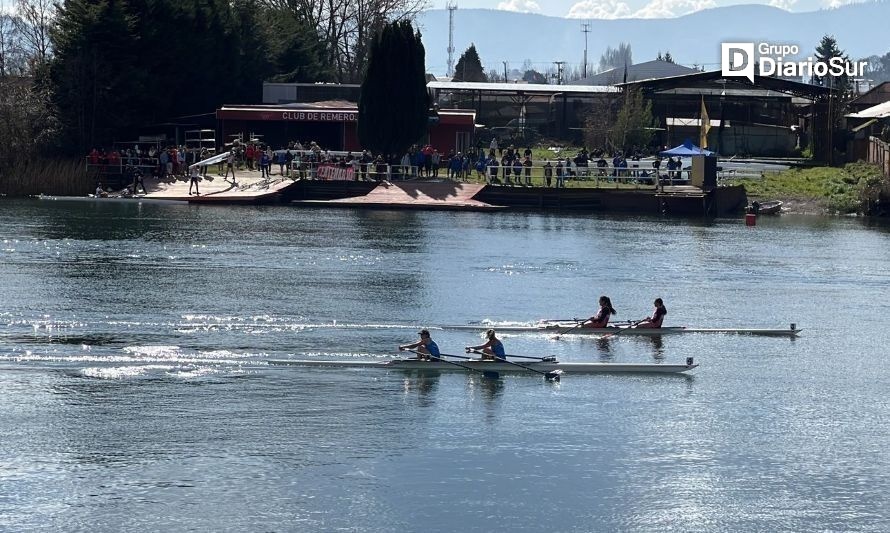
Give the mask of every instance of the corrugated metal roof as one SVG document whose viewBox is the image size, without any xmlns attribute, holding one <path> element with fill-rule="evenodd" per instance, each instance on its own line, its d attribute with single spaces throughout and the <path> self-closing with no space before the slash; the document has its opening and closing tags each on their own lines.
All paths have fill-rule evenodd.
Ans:
<svg viewBox="0 0 890 533">
<path fill-rule="evenodd" d="M 846 117 L 853 118 L 859 118 L 872 119 L 870 118 L 880 119 L 890 117 L 890 101 L 889 101 L 868 108 L 859 112 L 846 115 Z"/>
<path fill-rule="evenodd" d="M 612 86 L 534 84 L 526 83 L 496 83 L 474 82 L 450 82 L 432 81 L 427 84 L 427 88 L 439 90 L 476 90 L 494 92 L 511 92 L 555 94 L 560 93 L 588 94 L 607 93 L 617 93 L 618 89 Z"/>
<path fill-rule="evenodd" d="M 654 60 L 646 62 L 630 65 L 627 68 L 627 82 L 640 80 L 660 78 L 695 73 L 699 72 L 694 69 L 665 61 Z M 619 67 L 593 75 L 579 82 L 586 85 L 609 85 L 624 83 L 624 67 Z"/>
</svg>

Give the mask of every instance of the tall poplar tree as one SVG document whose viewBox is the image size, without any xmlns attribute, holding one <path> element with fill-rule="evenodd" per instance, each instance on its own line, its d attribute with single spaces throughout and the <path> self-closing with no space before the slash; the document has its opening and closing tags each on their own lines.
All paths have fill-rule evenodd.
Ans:
<svg viewBox="0 0 890 533">
<path fill-rule="evenodd" d="M 420 35 L 408 21 L 397 21 L 384 26 L 372 43 L 367 73 L 362 84 L 360 101 L 358 107 L 358 135 L 362 146 L 388 158 L 402 154 L 425 134 L 428 126 L 429 98 L 426 86 L 425 52 Z"/>
</svg>

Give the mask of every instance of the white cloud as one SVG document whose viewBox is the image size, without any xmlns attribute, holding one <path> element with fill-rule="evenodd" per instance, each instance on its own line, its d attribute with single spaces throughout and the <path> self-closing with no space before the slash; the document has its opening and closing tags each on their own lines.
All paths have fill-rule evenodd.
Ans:
<svg viewBox="0 0 890 533">
<path fill-rule="evenodd" d="M 499 3 L 497 7 L 498 10 L 511 11 L 525 13 L 539 13 L 541 9 L 538 3 L 533 0 L 507 0 Z"/>
<path fill-rule="evenodd" d="M 567 13 L 567 18 L 598 19 L 639 18 L 674 18 L 705 9 L 717 7 L 715 0 L 652 0 L 643 7 L 636 11 L 632 10 L 628 4 L 620 0 L 584 0 L 574 4 Z M 794 4 L 798 0 L 770 0 L 774 2 L 781 2 L 790 5 Z M 842 2 L 850 0 L 822 0 L 829 2 Z"/>
<path fill-rule="evenodd" d="M 669 18 L 678 17 L 705 9 L 718 7 L 714 0 L 652 0 L 651 2 L 633 14 L 632 18 Z"/>
<path fill-rule="evenodd" d="M 822 6 L 829 8 L 836 8 L 844 6 L 850 4 L 859 3 L 865 0 L 822 0 Z"/>
<path fill-rule="evenodd" d="M 625 18 L 631 15 L 632 11 L 629 5 L 619 0 L 584 0 L 573 5 L 566 16 L 567 18 L 588 19 L 610 19 Z"/>
<path fill-rule="evenodd" d="M 791 11 L 792 7 L 796 4 L 798 0 L 770 0 L 769 5 L 775 7 L 788 11 Z"/>
</svg>

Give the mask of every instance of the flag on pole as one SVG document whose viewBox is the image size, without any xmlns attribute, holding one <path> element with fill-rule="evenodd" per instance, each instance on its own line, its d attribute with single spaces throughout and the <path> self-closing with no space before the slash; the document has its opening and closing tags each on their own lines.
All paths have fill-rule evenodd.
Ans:
<svg viewBox="0 0 890 533">
<path fill-rule="evenodd" d="M 708 148 L 708 143 L 707 136 L 710 129 L 710 122 L 703 96 L 702 94 L 701 109 L 701 118 L 700 141 L 700 148 Z"/>
</svg>

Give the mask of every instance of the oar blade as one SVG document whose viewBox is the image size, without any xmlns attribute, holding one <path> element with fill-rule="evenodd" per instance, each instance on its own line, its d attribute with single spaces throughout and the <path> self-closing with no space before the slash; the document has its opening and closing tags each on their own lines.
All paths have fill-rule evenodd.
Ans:
<svg viewBox="0 0 890 533">
<path fill-rule="evenodd" d="M 559 382 L 561 378 L 561 374 L 564 372 L 560 369 L 556 369 L 558 370 L 549 371 L 545 373 L 545 380 L 550 381 L 555 381 Z"/>
</svg>

